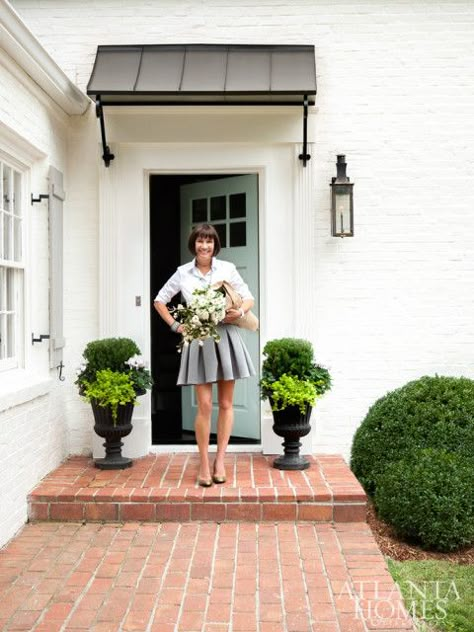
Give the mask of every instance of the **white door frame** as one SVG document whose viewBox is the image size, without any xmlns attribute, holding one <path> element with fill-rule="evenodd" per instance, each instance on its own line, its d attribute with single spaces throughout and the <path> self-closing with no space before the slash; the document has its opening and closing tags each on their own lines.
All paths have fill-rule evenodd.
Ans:
<svg viewBox="0 0 474 632">
<path fill-rule="evenodd" d="M 196 175 L 257 175 L 258 194 L 257 217 L 260 236 L 260 200 L 263 193 L 264 184 L 260 182 L 264 177 L 264 168 L 251 170 L 247 169 L 239 170 L 238 168 L 226 169 L 221 169 L 215 170 L 203 169 L 198 171 L 192 170 L 171 171 L 167 170 L 151 170 L 145 172 L 145 200 L 148 202 L 145 209 L 146 219 L 145 225 L 149 227 L 150 221 L 150 177 L 153 175 Z M 151 445 L 150 451 L 154 453 L 181 452 L 198 452 L 197 445 L 167 444 L 165 445 Z M 235 444 L 230 443 L 227 450 L 229 452 L 262 452 L 262 441 L 258 443 L 253 442 L 247 444 L 243 443 Z M 258 253 L 259 285 L 261 281 L 260 238 L 258 244 Z M 150 253 L 149 248 L 150 236 L 148 231 L 147 250 L 148 262 Z M 213 452 L 217 450 L 217 445 L 209 445 L 209 451 Z M 259 358 L 261 355 L 261 336 L 259 336 Z M 260 412 L 260 428 L 262 433 L 262 412 Z M 153 301 L 154 297 L 149 294 L 149 300 Z M 259 294 L 259 306 L 261 310 L 261 299 Z M 151 329 L 151 324 L 148 318 L 148 328 Z M 150 357 L 151 348 L 147 356 Z M 150 284 L 148 276 L 148 289 Z"/>
<path fill-rule="evenodd" d="M 311 319 L 314 312 L 307 290 L 312 286 L 312 267 L 300 252 L 311 252 L 314 226 L 314 212 L 311 168 L 303 168 L 297 157 L 301 150 L 299 144 L 179 143 L 121 143 L 110 147 L 116 157 L 109 169 L 100 167 L 100 337 L 126 335 L 135 339 L 146 357 L 150 358 L 150 304 L 152 299 L 149 288 L 149 179 L 152 174 L 233 174 L 254 173 L 258 175 L 259 207 L 259 255 L 260 353 L 267 339 L 286 336 L 310 337 Z M 124 453 L 133 458 L 152 452 L 190 450 L 191 446 L 151 446 L 151 415 L 150 394 L 141 398 L 134 415 L 134 431 L 125 440 Z M 272 431 L 271 411 L 266 401 L 261 408 L 261 444 L 229 446 L 230 451 L 281 452 L 281 440 Z M 303 441 L 303 452 L 311 452 L 311 433 Z M 132 307 L 132 298 L 142 296 L 142 308 Z M 98 439 L 94 445 L 94 456 L 104 452 Z M 287 287 L 289 295 L 282 295 L 281 287 Z M 136 263 L 140 252 L 141 264 Z"/>
</svg>

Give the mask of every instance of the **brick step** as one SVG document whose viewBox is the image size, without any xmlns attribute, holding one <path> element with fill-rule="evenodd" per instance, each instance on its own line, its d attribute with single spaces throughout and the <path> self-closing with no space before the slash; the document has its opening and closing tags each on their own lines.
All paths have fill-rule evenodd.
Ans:
<svg viewBox="0 0 474 632">
<path fill-rule="evenodd" d="M 152 455 L 135 460 L 132 468 L 118 471 L 102 471 L 95 468 L 92 460 L 85 457 L 71 457 L 44 479 L 28 496 L 28 515 L 30 521 L 141 522 L 236 521 L 279 521 L 360 522 L 366 520 L 366 495 L 341 455 L 316 455 L 311 457 L 311 468 L 302 472 L 285 472 L 271 468 L 273 457 L 256 454 L 229 454 L 226 458 L 227 483 L 206 488 L 199 487 L 196 482 L 198 456 L 194 453 Z"/>
</svg>

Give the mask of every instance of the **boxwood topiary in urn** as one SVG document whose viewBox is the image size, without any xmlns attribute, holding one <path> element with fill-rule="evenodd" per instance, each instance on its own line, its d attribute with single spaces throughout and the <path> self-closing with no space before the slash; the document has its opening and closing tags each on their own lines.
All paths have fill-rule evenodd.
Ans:
<svg viewBox="0 0 474 632">
<path fill-rule="evenodd" d="M 117 337 L 119 338 L 107 338 L 95 340 L 88 343 L 83 353 L 83 360 L 77 374 L 76 384 L 82 396 L 84 389 L 84 383 L 94 381 L 97 371 L 105 369 L 128 374 L 134 389 L 137 395 L 143 395 L 152 385 L 151 376 L 140 353 L 140 349 L 131 338 Z"/>
<path fill-rule="evenodd" d="M 140 350 L 133 340 L 126 338 L 107 338 L 89 342 L 83 353 L 83 361 L 77 372 L 76 384 L 81 395 L 91 403 L 95 421 L 94 429 L 98 435 L 105 438 L 104 446 L 106 453 L 105 459 L 97 459 L 94 464 L 101 469 L 120 469 L 131 466 L 132 460 L 121 456 L 122 438 L 128 435 L 132 429 L 131 419 L 137 396 L 145 394 L 152 385 L 151 376 L 140 353 Z"/>
<path fill-rule="evenodd" d="M 315 363 L 313 357 L 313 347 L 309 341 L 293 338 L 283 338 L 270 341 L 265 345 L 260 387 L 262 399 L 268 398 L 270 402 L 274 421 L 273 428 L 276 434 L 283 437 L 284 455 L 275 459 L 273 464 L 277 469 L 300 470 L 309 468 L 310 462 L 298 453 L 301 446 L 300 438 L 310 433 L 310 420 L 312 408 L 320 396 L 331 387 L 331 379 L 327 369 Z"/>
</svg>

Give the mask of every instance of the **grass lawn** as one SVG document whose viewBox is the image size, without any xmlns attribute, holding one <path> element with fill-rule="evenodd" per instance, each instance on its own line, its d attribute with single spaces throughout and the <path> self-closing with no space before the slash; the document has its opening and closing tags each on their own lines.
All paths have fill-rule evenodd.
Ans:
<svg viewBox="0 0 474 632">
<path fill-rule="evenodd" d="M 465 632 L 474 632 L 474 565 L 461 565 L 444 561 L 430 560 L 400 562 L 388 560 L 389 570 L 402 591 L 406 608 L 419 624 L 419 630 L 430 631 Z"/>
</svg>

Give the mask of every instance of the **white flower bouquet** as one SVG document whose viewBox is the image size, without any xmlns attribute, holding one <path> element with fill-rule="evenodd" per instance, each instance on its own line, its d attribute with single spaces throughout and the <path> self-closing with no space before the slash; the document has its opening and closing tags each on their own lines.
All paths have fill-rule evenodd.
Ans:
<svg viewBox="0 0 474 632">
<path fill-rule="evenodd" d="M 218 343 L 221 337 L 217 331 L 217 325 L 225 318 L 226 312 L 226 299 L 222 292 L 209 287 L 194 290 L 192 299 L 187 306 L 180 304 L 171 311 L 174 318 L 184 326 L 184 330 L 182 344 L 186 345 L 195 340 L 199 340 L 202 346 L 204 338 L 212 338 Z"/>
</svg>

